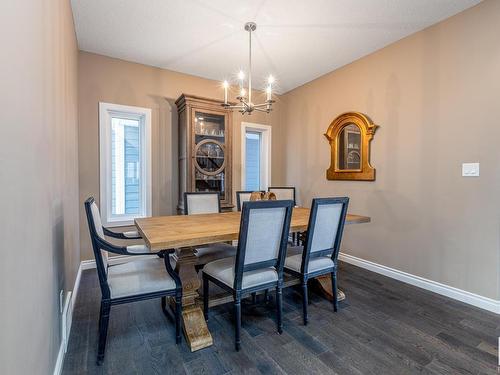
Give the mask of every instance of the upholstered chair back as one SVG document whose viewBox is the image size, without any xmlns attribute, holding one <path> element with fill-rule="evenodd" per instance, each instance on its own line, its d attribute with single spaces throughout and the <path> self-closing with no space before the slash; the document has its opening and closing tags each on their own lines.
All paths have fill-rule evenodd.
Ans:
<svg viewBox="0 0 500 375">
<path fill-rule="evenodd" d="M 263 191 L 237 191 L 236 193 L 237 211 L 241 211 L 243 203 L 247 201 L 252 201 L 265 200 L 264 196 L 267 194 Z"/>
<path fill-rule="evenodd" d="M 235 286 L 237 284 L 237 280 L 245 270 L 252 270 L 269 267 L 275 267 L 278 272 L 282 272 L 284 259 L 285 255 L 293 202 L 289 200 L 284 200 L 280 201 L 250 201 L 243 204 L 236 260 Z"/>
<path fill-rule="evenodd" d="M 99 209 L 94 199 L 90 205 L 90 208 L 93 226 L 95 231 L 96 235 L 103 240 L 106 240 L 104 234 L 100 214 Z M 108 252 L 100 248 L 100 254 L 104 267 L 104 272 L 107 273 L 108 263 Z"/>
<path fill-rule="evenodd" d="M 296 204 L 295 191 L 295 187 L 269 187 L 268 191 L 274 193 L 276 197 L 277 200 L 291 200 L 294 202 L 294 206 Z"/>
<path fill-rule="evenodd" d="M 249 217 L 244 264 L 249 264 L 278 259 L 282 235 L 283 225 L 286 214 L 286 207 L 256 209 L 250 210 Z"/>
<path fill-rule="evenodd" d="M 319 251 L 333 248 L 339 231 L 339 225 L 341 217 L 343 205 L 342 203 L 333 203 L 327 204 L 318 205 L 316 214 L 314 227 L 310 249 L 311 253 Z"/>
<path fill-rule="evenodd" d="M 309 260 L 316 257 L 325 256 L 331 257 L 334 262 L 336 262 L 340 248 L 344 225 L 346 220 L 349 198 L 345 197 L 339 197 L 337 198 L 319 198 L 313 199 L 306 238 L 303 254 L 302 265 L 302 272 L 307 272 Z"/>
<path fill-rule="evenodd" d="M 247 201 L 250 201 L 250 196 L 251 198 L 252 191 L 237 191 L 236 194 L 237 207 L 237 211 L 241 211 L 242 204 Z"/>
<path fill-rule="evenodd" d="M 184 211 L 185 215 L 216 213 L 220 212 L 220 202 L 218 193 L 190 193 L 186 192 L 184 195 Z"/>
</svg>

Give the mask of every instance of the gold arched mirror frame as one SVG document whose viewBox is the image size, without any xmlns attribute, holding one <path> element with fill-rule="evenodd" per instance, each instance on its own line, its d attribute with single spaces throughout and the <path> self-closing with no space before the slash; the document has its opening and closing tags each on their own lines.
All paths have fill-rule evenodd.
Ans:
<svg viewBox="0 0 500 375">
<path fill-rule="evenodd" d="M 350 180 L 371 181 L 375 180 L 375 170 L 370 163 L 370 143 L 378 126 L 373 123 L 368 116 L 358 112 L 349 112 L 342 114 L 332 121 L 324 135 L 329 140 L 331 151 L 331 163 L 327 173 L 327 180 Z M 354 124 L 359 130 L 359 144 L 354 147 L 352 152 L 356 152 L 360 156 L 360 160 L 356 162 L 353 167 L 346 162 L 340 160 L 345 147 L 352 145 L 347 141 L 343 142 L 344 129 L 351 128 Z M 357 132 L 351 132 L 351 134 L 357 134 Z"/>
</svg>

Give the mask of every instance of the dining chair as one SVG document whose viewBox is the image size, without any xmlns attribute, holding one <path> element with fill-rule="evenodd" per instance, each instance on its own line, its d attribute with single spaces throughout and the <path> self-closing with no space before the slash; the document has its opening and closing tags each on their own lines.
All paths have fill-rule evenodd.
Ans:
<svg viewBox="0 0 500 375">
<path fill-rule="evenodd" d="M 142 239 L 138 231 L 135 230 L 122 232 L 114 232 L 105 227 L 101 225 L 102 230 L 105 236 L 106 236 L 118 239 L 129 240 L 133 240 Z"/>
<path fill-rule="evenodd" d="M 219 193 L 215 192 L 184 192 L 184 215 L 200 214 L 217 213 L 221 212 L 220 201 Z"/>
<path fill-rule="evenodd" d="M 295 187 L 269 187 L 267 192 L 272 192 L 276 195 L 276 199 L 279 200 L 292 200 L 294 203 L 294 207 L 296 204 L 296 191 Z"/>
<path fill-rule="evenodd" d="M 241 211 L 241 209 L 243 202 L 252 200 L 251 199 L 251 196 L 254 191 L 236 191 L 236 197 L 237 207 L 237 211 Z M 264 192 L 262 191 L 258 191 L 262 193 Z"/>
<path fill-rule="evenodd" d="M 309 279 L 326 274 L 331 274 L 334 312 L 337 312 L 338 308 L 337 283 L 337 275 L 338 257 L 348 206 L 349 198 L 345 197 L 337 198 L 319 198 L 313 199 L 310 214 L 308 226 L 303 247 L 289 247 L 284 267 L 285 272 L 301 279 L 303 306 L 303 319 L 304 325 L 307 325 L 308 319 L 308 314 L 307 310 L 308 302 L 308 289 L 307 284 Z"/>
<path fill-rule="evenodd" d="M 291 186 L 287 187 L 279 186 L 272 187 L 268 187 L 268 192 L 271 192 L 275 194 L 277 200 L 293 200 L 295 207 L 296 205 L 296 191 L 295 187 Z M 290 240 L 292 244 L 297 245 L 299 244 L 300 233 L 294 232 L 290 234 Z"/>
<path fill-rule="evenodd" d="M 101 365 L 104 359 L 111 306 L 121 304 L 155 298 L 161 298 L 162 311 L 169 317 L 174 319 L 176 328 L 175 333 L 177 345 L 181 342 L 182 285 L 179 277 L 173 269 L 169 254 L 173 253 L 174 249 L 157 252 L 150 252 L 146 246 L 137 245 L 129 246 L 117 246 L 105 240 L 105 232 L 101 222 L 99 210 L 94 198 L 90 197 L 84 203 L 96 265 L 101 292 L 101 301 L 99 319 L 99 334 L 97 364 Z M 109 265 L 108 258 L 109 253 L 124 255 L 158 255 L 121 264 Z M 166 296 L 175 297 L 175 309 L 172 316 L 166 305 Z"/>
<path fill-rule="evenodd" d="M 230 257 L 211 262 L 205 265 L 202 271 L 204 310 L 205 317 L 208 321 L 209 281 L 233 294 L 234 302 L 235 332 L 235 347 L 238 352 L 241 346 L 241 300 L 243 296 L 276 287 L 277 313 L 277 327 L 279 334 L 283 332 L 282 313 L 283 268 L 286 252 L 287 240 L 293 206 L 293 201 L 251 201 L 243 203 L 236 257 Z"/>
<path fill-rule="evenodd" d="M 215 192 L 184 192 L 184 215 L 219 213 L 221 212 L 219 194 Z M 236 252 L 236 248 L 229 244 L 222 242 L 199 247 L 195 249 L 194 253 L 197 258 L 197 263 L 195 267 L 197 271 L 203 267 L 203 265 L 211 261 L 230 256 L 234 256 Z"/>
</svg>

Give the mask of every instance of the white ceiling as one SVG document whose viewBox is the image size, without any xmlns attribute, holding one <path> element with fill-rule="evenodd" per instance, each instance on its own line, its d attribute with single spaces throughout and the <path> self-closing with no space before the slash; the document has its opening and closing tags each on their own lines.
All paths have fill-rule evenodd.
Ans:
<svg viewBox="0 0 500 375">
<path fill-rule="evenodd" d="M 255 21 L 258 25 L 253 42 L 253 63 L 254 85 L 262 84 L 265 76 L 271 73 L 277 78 L 279 91 L 286 92 L 415 32 L 440 21 L 480 2 L 482 0 L 103 0 L 71 0 L 79 48 L 86 51 L 217 80 L 232 79 L 239 69 L 247 67 L 248 33 L 243 30 L 245 21 Z"/>
</svg>

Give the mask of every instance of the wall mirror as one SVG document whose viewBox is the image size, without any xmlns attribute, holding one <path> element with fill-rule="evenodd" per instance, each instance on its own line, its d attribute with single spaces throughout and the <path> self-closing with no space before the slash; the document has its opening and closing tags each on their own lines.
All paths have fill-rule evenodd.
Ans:
<svg viewBox="0 0 500 375">
<path fill-rule="evenodd" d="M 325 135 L 330 144 L 331 150 L 331 162 L 330 167 L 327 171 L 327 179 L 332 180 L 358 180 L 371 181 L 375 180 L 375 170 L 370 163 L 370 143 L 378 126 L 374 124 L 366 115 L 356 112 L 349 112 L 341 115 L 334 120 L 330 125 Z"/>
<path fill-rule="evenodd" d="M 338 142 L 339 147 L 337 151 L 338 165 L 338 169 L 343 170 L 361 170 L 361 131 L 357 125 L 351 123 L 343 127 L 340 132 Z"/>
</svg>

